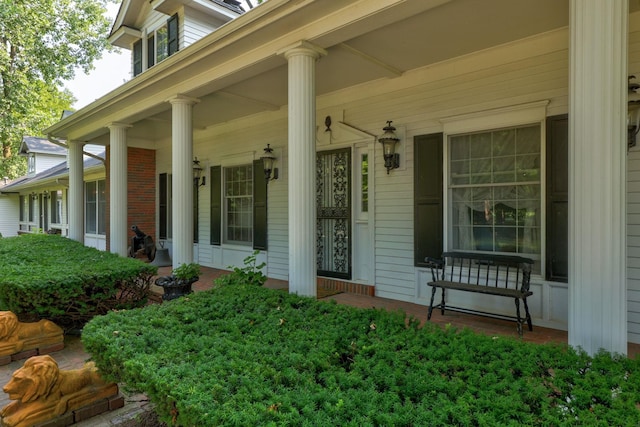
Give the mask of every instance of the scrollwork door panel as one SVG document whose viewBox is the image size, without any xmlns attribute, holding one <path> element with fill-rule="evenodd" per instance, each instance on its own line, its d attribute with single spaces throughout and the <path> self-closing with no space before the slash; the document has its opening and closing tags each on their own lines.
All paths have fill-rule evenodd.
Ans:
<svg viewBox="0 0 640 427">
<path fill-rule="evenodd" d="M 316 191 L 317 203 L 317 265 L 318 275 L 322 276 L 351 279 L 351 154 L 350 149 L 337 150 L 317 153 Z"/>
</svg>

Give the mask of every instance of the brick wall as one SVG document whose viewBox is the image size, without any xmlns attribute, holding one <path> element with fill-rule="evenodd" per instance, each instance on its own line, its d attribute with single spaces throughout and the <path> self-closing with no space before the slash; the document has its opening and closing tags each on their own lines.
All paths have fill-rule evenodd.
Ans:
<svg viewBox="0 0 640 427">
<path fill-rule="evenodd" d="M 156 167 L 155 150 L 128 147 L 128 170 L 127 181 L 128 195 L 127 199 L 128 207 L 127 219 L 128 237 L 132 238 L 134 234 L 129 228 L 135 224 L 146 234 L 152 236 L 157 243 L 156 226 Z M 110 206 L 110 147 L 107 147 L 106 174 L 107 198 L 107 206 Z M 110 225 L 109 210 L 107 210 L 107 250 L 110 250 Z"/>
</svg>

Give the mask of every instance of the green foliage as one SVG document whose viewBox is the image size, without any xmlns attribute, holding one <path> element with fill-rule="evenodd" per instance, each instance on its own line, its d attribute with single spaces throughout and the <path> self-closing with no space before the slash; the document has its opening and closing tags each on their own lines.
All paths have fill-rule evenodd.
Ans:
<svg viewBox="0 0 640 427">
<path fill-rule="evenodd" d="M 96 317 L 83 330 L 83 342 L 104 376 L 147 394 L 154 403 L 163 421 L 180 426 L 248 425 L 261 426 L 489 425 L 638 425 L 640 421 L 640 362 L 603 354 L 592 358 L 563 346 L 532 344 L 509 338 L 493 338 L 451 328 L 442 329 L 430 324 L 420 327 L 419 322 L 400 313 L 338 305 L 238 282 L 221 286 L 168 303 Z"/>
<path fill-rule="evenodd" d="M 184 263 L 172 270 L 172 273 L 175 278 L 180 280 L 187 281 L 195 279 L 196 280 L 201 275 L 200 265 L 196 263 Z"/>
<path fill-rule="evenodd" d="M 17 155 L 22 136 L 27 135 L 39 136 L 45 128 L 56 122 L 64 109 L 69 109 L 73 99 L 69 92 L 58 89 L 64 80 L 72 79 L 77 69 L 88 71 L 92 68 L 92 64 L 108 48 L 107 37 L 110 24 L 104 15 L 106 4 L 113 0 L 28 0 L 24 1 L 0 0 L 0 82 L 0 139 L 2 147 L 0 166 L 0 176 L 14 178 L 26 172 L 25 160 Z"/>
<path fill-rule="evenodd" d="M 134 259 L 128 258 L 86 247 L 77 242 L 57 235 L 37 234 L 29 234 L 20 236 L 0 239 L 0 299 L 6 308 L 22 316 L 31 315 L 37 317 L 52 319 L 63 325 L 74 325 L 81 324 L 98 314 L 103 314 L 113 309 L 139 306 L 145 303 L 150 291 L 151 278 L 156 273 L 157 268 Z"/>
<path fill-rule="evenodd" d="M 256 250 L 249 256 L 244 259 L 244 267 L 237 267 L 229 266 L 232 271 L 231 273 L 224 275 L 215 280 L 215 284 L 220 286 L 228 284 L 241 283 L 262 286 L 266 282 L 267 277 L 261 270 L 267 265 L 264 262 L 257 265 L 257 256 L 260 252 Z"/>
</svg>

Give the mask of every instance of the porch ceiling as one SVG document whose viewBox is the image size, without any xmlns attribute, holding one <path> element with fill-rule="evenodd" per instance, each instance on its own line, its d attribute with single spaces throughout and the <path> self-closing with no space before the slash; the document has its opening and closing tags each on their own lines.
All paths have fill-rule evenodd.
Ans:
<svg viewBox="0 0 640 427">
<path fill-rule="evenodd" d="M 230 68 L 228 72 L 214 71 L 225 67 L 221 57 L 229 64 L 240 61 L 242 55 L 232 56 L 232 52 L 253 52 L 270 47 L 268 41 L 294 33 L 313 34 L 308 40 L 326 49 L 328 53 L 317 62 L 316 93 L 321 95 L 370 81 L 397 77 L 408 71 L 568 25 L 568 0 L 538 0 L 534 2 L 521 0 L 413 0 L 390 2 L 384 11 L 370 14 L 349 22 L 345 17 L 350 7 L 362 2 L 354 0 L 341 2 L 307 1 L 279 20 L 235 41 L 237 47 L 210 56 L 175 69 L 154 83 L 146 84 L 143 75 L 155 71 L 150 70 L 135 78 L 141 84 L 132 85 L 130 89 L 100 105 L 101 99 L 86 108 L 96 107 L 96 115 L 81 109 L 76 123 L 69 127 L 63 126 L 56 129 L 56 136 L 102 143 L 109 143 L 104 120 L 134 123 L 127 136 L 132 140 L 150 141 L 171 135 L 171 111 L 166 99 L 176 92 L 199 98 L 200 102 L 194 106 L 193 121 L 196 130 L 205 128 L 264 111 L 281 109 L 287 105 L 287 67 L 285 59 L 271 52 L 245 67 Z M 336 28 L 314 29 L 315 21 L 332 12 L 337 20 L 342 19 L 347 23 Z M 207 81 L 201 77 L 208 72 L 218 77 Z M 337 3 L 347 4 L 344 9 L 328 6 Z"/>
</svg>

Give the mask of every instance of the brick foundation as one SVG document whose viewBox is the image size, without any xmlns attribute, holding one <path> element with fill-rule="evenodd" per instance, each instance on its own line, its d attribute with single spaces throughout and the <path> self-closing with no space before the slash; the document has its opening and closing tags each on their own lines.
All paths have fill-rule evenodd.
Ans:
<svg viewBox="0 0 640 427">
<path fill-rule="evenodd" d="M 375 287 L 373 286 L 348 282 L 343 281 L 339 280 L 321 277 L 317 277 L 317 285 L 327 290 L 332 290 L 361 295 L 371 296 L 375 296 Z"/>
</svg>

